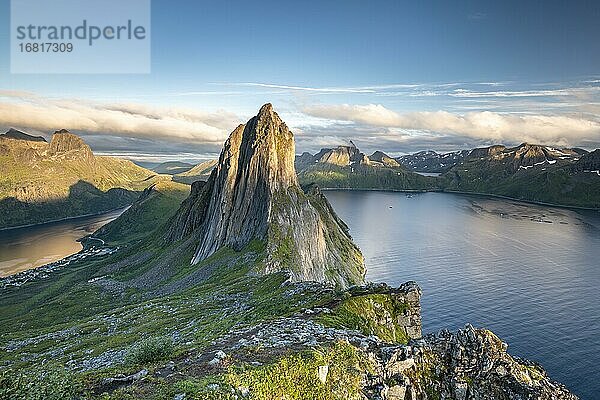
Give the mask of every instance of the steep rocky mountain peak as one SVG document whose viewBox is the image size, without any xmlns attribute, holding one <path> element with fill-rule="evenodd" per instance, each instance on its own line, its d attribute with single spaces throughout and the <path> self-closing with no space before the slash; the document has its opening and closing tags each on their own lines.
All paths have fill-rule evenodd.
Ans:
<svg viewBox="0 0 600 400">
<path fill-rule="evenodd" d="M 351 166 L 353 167 L 362 165 L 365 166 L 375 166 L 400 167 L 399 162 L 380 151 L 374 152 L 370 157 L 359 150 L 352 140 L 349 145 L 341 145 L 334 148 L 323 148 L 314 156 L 307 152 L 302 153 L 301 155 L 296 157 L 296 165 L 300 168 L 315 164 L 329 164 L 341 167 Z"/>
<path fill-rule="evenodd" d="M 346 166 L 358 161 L 362 160 L 363 156 L 355 145 L 351 141 L 351 145 L 342 145 L 332 149 L 322 149 L 321 152 L 316 155 L 317 162 L 326 163 L 342 166 Z"/>
<path fill-rule="evenodd" d="M 336 215 L 324 196 L 314 186 L 305 192 L 299 186 L 294 166 L 295 151 L 293 134 L 273 109 L 272 104 L 264 104 L 257 115 L 235 129 L 225 143 L 217 164 L 206 183 L 196 182 L 189 197 L 183 204 L 173 220 L 166 240 L 179 240 L 192 234 L 197 244 L 192 263 L 201 262 L 225 246 L 239 251 L 257 239 L 265 244 L 266 252 L 261 272 L 266 273 L 286 271 L 292 280 L 328 282 L 343 287 L 362 282 L 364 275 L 363 257 L 358 249 L 352 242 L 346 226 Z"/>
<path fill-rule="evenodd" d="M 48 153 L 52 156 L 60 156 L 72 158 L 84 158 L 90 160 L 94 158 L 91 148 L 78 136 L 69 132 L 66 128 L 61 130 L 55 131 L 52 137 Z"/>
</svg>

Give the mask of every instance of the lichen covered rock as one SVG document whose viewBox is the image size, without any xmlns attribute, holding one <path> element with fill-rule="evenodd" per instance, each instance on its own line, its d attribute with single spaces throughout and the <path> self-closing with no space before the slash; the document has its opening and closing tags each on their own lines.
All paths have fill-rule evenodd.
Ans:
<svg viewBox="0 0 600 400">
<path fill-rule="evenodd" d="M 422 293 L 418 285 L 413 281 L 402 284 L 397 288 L 392 288 L 385 284 L 371 284 L 350 289 L 344 298 L 334 304 L 332 312 L 322 316 L 320 320 L 327 325 L 340 328 L 356 329 L 366 335 L 373 335 L 384 341 L 391 343 L 406 343 L 411 339 L 421 339 L 421 332 L 420 297 Z"/>
<path fill-rule="evenodd" d="M 414 341 L 407 346 L 383 348 L 373 356 L 377 361 L 377 373 L 366 378 L 365 391 L 368 398 L 386 400 L 448 399 L 467 400 L 471 399 L 484 400 L 501 400 L 532 399 L 541 400 L 578 399 L 562 385 L 550 379 L 542 367 L 535 363 L 514 357 L 507 353 L 507 345 L 490 331 L 467 326 L 453 333 L 446 330 L 441 331 L 437 334 L 425 336 L 422 340 Z"/>
</svg>

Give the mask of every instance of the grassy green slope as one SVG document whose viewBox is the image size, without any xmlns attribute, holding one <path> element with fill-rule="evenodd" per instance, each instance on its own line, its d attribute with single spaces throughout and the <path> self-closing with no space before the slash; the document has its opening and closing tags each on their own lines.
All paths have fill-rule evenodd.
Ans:
<svg viewBox="0 0 600 400">
<path fill-rule="evenodd" d="M 4 349 L 0 354 L 0 394 L 21 392 L 14 399 L 36 398 L 29 395 L 39 392 L 46 393 L 39 398 L 72 398 L 67 388 L 80 395 L 90 388 L 100 384 L 103 378 L 120 373 L 136 372 L 143 367 L 152 369 L 165 357 L 177 357 L 193 349 L 200 350 L 235 326 L 244 326 L 292 314 L 305 308 L 331 301 L 330 297 L 312 289 L 299 290 L 282 284 L 288 278 L 283 274 L 273 274 L 262 278 L 252 273 L 264 254 L 264 244 L 255 241 L 238 253 L 225 247 L 198 265 L 189 265 L 195 247 L 188 241 L 169 243 L 163 241 L 165 228 L 189 190 L 189 186 L 168 182 L 161 182 L 145 193 L 125 214 L 94 235 L 105 239 L 110 247 L 119 249 L 115 254 L 76 261 L 46 278 L 27 283 L 20 287 L 5 287 L 0 302 L 0 347 Z M 131 363 L 126 355 L 135 352 L 141 342 L 149 338 L 164 338 L 176 346 L 160 357 Z M 106 399 L 145 398 L 160 399 L 174 391 L 181 391 L 182 380 L 172 381 L 149 381 L 152 388 L 141 394 L 127 394 L 127 389 L 116 391 Z M 82 365 L 92 365 L 93 372 L 79 372 Z M 248 371 L 235 378 L 242 380 L 252 379 Z M 195 392 L 206 390 L 206 382 L 199 388 L 186 388 Z M 19 386 L 23 379 L 31 379 L 27 387 Z M 44 379 L 34 379 L 42 368 Z M 111 366 L 103 366 L 102 360 L 111 360 Z M 62 366 L 78 368 L 67 373 Z M 89 391 L 85 398 L 96 398 Z M 207 373 L 197 370 L 201 377 Z"/>
<path fill-rule="evenodd" d="M 468 192 L 500 195 L 522 200 L 539 202 L 570 206 L 600 208 L 600 176 L 594 173 L 574 172 L 569 164 L 555 165 L 525 169 L 514 171 L 507 165 L 478 160 L 470 160 L 461 165 L 457 166 L 442 176 L 442 184 L 445 189 Z"/>
<path fill-rule="evenodd" d="M 97 231 L 94 236 L 102 239 L 109 245 L 114 245 L 137 242 L 146 237 L 148 233 L 158 229 L 161 225 L 165 223 L 165 218 L 173 214 L 175 205 L 179 205 L 189 194 L 189 186 L 171 181 L 159 181 L 158 183 L 145 190 L 136 202 L 116 220 L 106 225 Z"/>
<path fill-rule="evenodd" d="M 392 168 L 376 166 L 368 166 L 344 167 L 330 164 L 320 163 L 308 166 L 302 169 L 298 173 L 298 177 L 301 184 L 307 184 L 314 183 L 323 188 L 379 189 L 398 190 L 431 190 L 437 188 L 437 182 L 435 178 L 427 177 L 411 172 L 407 171 L 403 168 Z"/>
</svg>

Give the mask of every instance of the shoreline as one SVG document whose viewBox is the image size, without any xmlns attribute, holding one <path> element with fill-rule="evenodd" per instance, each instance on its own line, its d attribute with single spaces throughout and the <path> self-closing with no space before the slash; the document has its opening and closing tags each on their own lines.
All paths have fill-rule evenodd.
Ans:
<svg viewBox="0 0 600 400">
<path fill-rule="evenodd" d="M 471 192 L 435 189 L 430 190 L 422 189 L 424 190 L 414 189 L 393 189 L 371 188 L 352 188 L 330 187 L 318 188 L 322 191 L 333 191 L 337 190 L 346 191 L 377 191 L 386 192 L 409 193 L 445 193 L 466 195 L 492 198 L 508 200 L 529 204 L 566 209 L 576 210 L 593 211 L 600 212 L 600 208 L 577 206 L 551 203 L 522 199 L 502 195 L 487 193 Z"/>
<path fill-rule="evenodd" d="M 16 226 L 12 227 L 0 228 L 0 232 L 18 229 L 25 228 L 35 227 L 60 222 L 90 217 L 99 216 L 120 210 L 124 211 L 131 206 L 129 205 L 124 207 L 120 207 L 104 211 L 96 213 L 85 214 L 76 216 L 61 218 L 47 221 L 38 223 L 28 224 Z"/>
</svg>

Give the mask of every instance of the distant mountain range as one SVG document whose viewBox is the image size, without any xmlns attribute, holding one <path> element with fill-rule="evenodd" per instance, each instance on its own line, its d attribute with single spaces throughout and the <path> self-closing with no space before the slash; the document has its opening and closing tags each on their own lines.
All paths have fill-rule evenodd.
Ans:
<svg viewBox="0 0 600 400">
<path fill-rule="evenodd" d="M 213 169 L 217 165 L 217 160 L 208 160 L 210 161 L 205 161 L 198 164 L 186 171 L 173 175 L 172 180 L 176 182 L 191 184 L 196 181 L 200 181 L 201 180 L 206 181 L 210 175 Z"/>
<path fill-rule="evenodd" d="M 323 188 L 435 191 L 452 191 L 507 196 L 515 199 L 561 205 L 600 208 L 600 149 L 590 152 L 577 148 L 558 148 L 524 143 L 515 147 L 493 146 L 440 154 L 432 151 L 425 151 L 394 158 L 378 150 L 367 156 L 352 143 L 323 150 L 314 155 L 306 152 L 294 158 L 299 182 L 304 186 L 314 183 Z M 208 179 L 218 161 L 210 160 L 196 165 L 180 162 L 167 162 L 154 167 L 153 172 L 129 161 L 111 157 L 96 156 L 81 138 L 65 130 L 55 132 L 49 144 L 42 136 L 33 136 L 15 129 L 11 129 L 0 137 L 0 228 L 32 224 L 70 217 L 103 212 L 130 204 L 146 188 L 160 180 L 169 179 L 188 184 Z M 439 173 L 436 177 L 422 175 L 423 172 Z"/>
<path fill-rule="evenodd" d="M 4 228 L 39 223 L 59 219 L 103 212 L 131 204 L 143 189 L 151 185 L 157 177 L 153 172 L 138 166 L 129 161 L 111 157 L 96 156 L 81 138 L 63 129 L 54 133 L 49 144 L 43 137 L 34 137 L 23 132 L 12 129 L 0 136 L 0 228 Z"/>
<path fill-rule="evenodd" d="M 409 169 L 415 172 L 444 173 L 467 158 L 476 157 L 484 157 L 494 152 L 501 152 L 508 149 L 504 146 L 497 145 L 486 148 L 480 148 L 469 150 L 463 150 L 446 153 L 438 153 L 431 150 L 418 152 L 413 154 L 397 157 L 395 160 Z M 557 149 L 546 146 L 537 146 L 546 156 L 549 160 L 560 159 L 565 159 L 568 157 L 577 158 L 587 153 L 587 151 L 579 148 L 567 149 Z M 527 146 L 533 146 L 525 143 L 518 147 L 529 145 Z"/>
<path fill-rule="evenodd" d="M 472 150 L 469 155 L 456 165 L 441 175 L 443 189 L 501 195 L 524 200 L 572 206 L 600 208 L 600 149 L 590 152 L 580 149 L 556 149 L 551 147 L 524 143 L 516 147 L 495 146 Z"/>
<path fill-rule="evenodd" d="M 295 158 L 300 181 L 305 184 L 314 182 L 324 188 L 334 188 L 455 191 L 506 196 L 522 200 L 573 206 L 600 208 L 600 149 L 590 152 L 577 148 L 558 149 L 553 147 L 524 143 L 513 148 L 500 145 L 441 154 L 431 151 L 424 151 L 409 155 L 393 158 L 378 150 L 368 157 L 353 144 L 329 149 L 323 149 L 315 155 L 304 153 Z M 439 173 L 439 177 L 421 176 L 423 172 Z"/>
<path fill-rule="evenodd" d="M 441 173 L 446 171 L 455 165 L 460 162 L 470 154 L 471 150 L 464 150 L 447 153 L 439 153 L 429 150 L 427 151 L 421 151 L 413 154 L 397 157 L 395 160 L 410 170 L 416 172 Z"/>
<path fill-rule="evenodd" d="M 13 128 L 10 128 L 7 132 L 2 135 L 0 135 L 1 136 L 5 138 L 10 138 L 14 139 L 31 141 L 36 142 L 47 142 L 46 139 L 40 136 L 33 136 Z"/>
<path fill-rule="evenodd" d="M 370 156 L 364 155 L 352 142 L 349 146 L 345 145 L 330 149 L 323 149 L 315 155 L 306 152 L 296 158 L 295 164 L 299 180 L 303 185 L 314 183 L 323 188 L 376 189 L 415 190 L 433 190 L 437 188 L 435 181 L 421 175 L 409 171 L 395 160 L 382 152 L 376 151 Z"/>
</svg>

